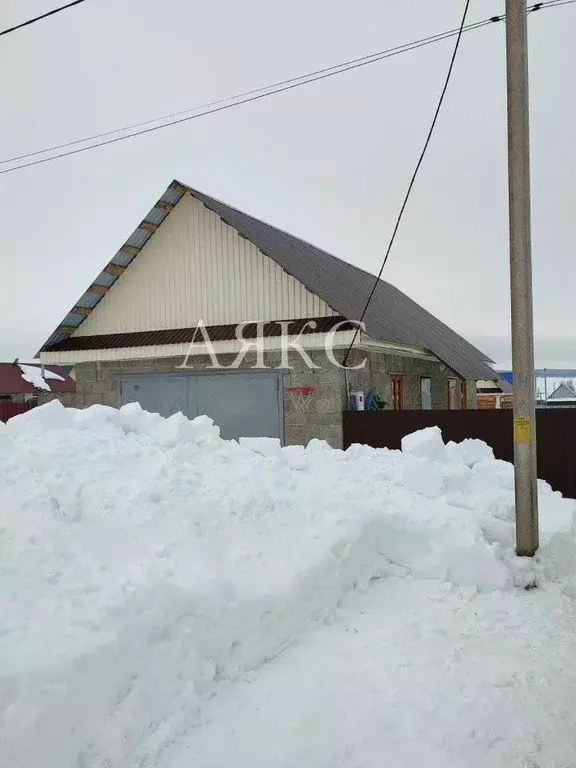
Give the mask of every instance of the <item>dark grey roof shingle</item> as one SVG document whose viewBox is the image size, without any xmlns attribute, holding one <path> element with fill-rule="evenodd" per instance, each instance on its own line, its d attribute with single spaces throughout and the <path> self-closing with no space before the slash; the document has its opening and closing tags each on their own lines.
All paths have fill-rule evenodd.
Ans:
<svg viewBox="0 0 576 768">
<path fill-rule="evenodd" d="M 189 192 L 233 227 L 306 287 L 321 298 L 339 314 L 351 320 L 359 320 L 376 277 L 302 240 L 187 186 Z M 391 284 L 380 280 L 365 317 L 366 331 L 372 337 L 390 342 L 428 349 L 461 376 L 471 379 L 493 379 L 498 377 L 487 363 L 490 359 L 463 338 Z"/>
<path fill-rule="evenodd" d="M 359 320 L 368 297 L 374 284 L 375 276 L 336 257 L 300 239 L 179 182 L 173 181 L 148 216 L 150 222 L 159 211 L 160 221 L 167 217 L 171 208 L 187 191 L 220 217 L 312 292 L 320 297 L 336 312 L 349 320 Z M 488 365 L 489 358 L 399 290 L 385 281 L 380 280 L 365 317 L 366 331 L 371 337 L 389 342 L 419 347 L 430 351 L 461 376 L 470 379 L 498 379 L 497 373 Z M 53 348 L 68 338 L 74 329 L 81 326 L 85 316 L 71 311 L 42 347 L 42 351 Z M 117 269 L 104 271 L 78 302 L 80 306 L 93 308 L 102 298 L 104 291 L 98 289 L 104 280 L 107 285 L 118 279 Z M 129 239 L 122 248 L 136 258 L 132 253 Z M 123 253 L 121 248 L 112 265 L 117 267 L 119 256 Z"/>
<path fill-rule="evenodd" d="M 573 389 L 569 386 L 563 383 L 562 383 L 548 396 L 548 400 L 565 399 L 569 399 L 576 400 L 576 394 Z"/>
</svg>

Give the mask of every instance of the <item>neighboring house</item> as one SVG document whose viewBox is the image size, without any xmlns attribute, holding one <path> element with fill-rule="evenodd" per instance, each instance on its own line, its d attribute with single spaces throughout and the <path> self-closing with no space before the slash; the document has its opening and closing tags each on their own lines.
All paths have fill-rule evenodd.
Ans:
<svg viewBox="0 0 576 768">
<path fill-rule="evenodd" d="M 358 320 L 375 282 L 374 276 L 270 225 L 174 181 L 44 344 L 39 355 L 44 363 L 74 365 L 77 387 L 74 403 L 80 407 L 98 403 L 116 406 L 136 400 L 146 409 L 168 415 L 180 410 L 190 417 L 206 412 L 221 426 L 223 437 L 274 436 L 289 444 L 306 442 L 313 437 L 327 439 L 334 447 L 342 444 L 342 415 L 349 391 L 376 392 L 387 408 L 421 408 L 476 407 L 476 380 L 497 378 L 486 356 L 392 285 L 380 280 L 365 317 L 365 331 L 357 333 L 352 321 Z M 214 368 L 205 341 L 209 340 L 218 365 L 230 365 L 242 347 L 236 336 L 236 325 L 245 321 L 261 322 L 243 329 L 243 337 L 263 336 L 262 353 L 249 352 L 235 369 Z M 282 345 L 297 339 L 315 366 L 311 368 L 296 350 L 283 357 Z M 340 365 L 353 340 L 350 366 L 366 359 L 363 370 L 346 370 Z M 308 386 L 304 396 L 293 387 Z M 305 400 L 308 411 L 296 409 Z"/>
<path fill-rule="evenodd" d="M 576 369 L 563 369 L 543 368 L 535 370 L 535 390 L 536 408 L 554 407 L 553 404 L 548 405 L 550 399 L 559 387 L 565 385 L 570 390 L 576 391 Z M 502 379 L 511 384 L 513 383 L 513 375 L 512 371 L 498 371 L 499 374 Z M 556 400 L 558 400 L 558 395 L 556 395 Z M 555 407 L 559 407 L 557 403 Z"/>
<path fill-rule="evenodd" d="M 562 383 L 550 394 L 544 404 L 548 408 L 576 408 L 576 393 L 572 387 L 567 383 Z"/>
<path fill-rule="evenodd" d="M 477 396 L 477 407 L 480 409 L 490 409 L 513 408 L 513 387 L 506 379 L 501 378 L 496 381 L 478 381 L 476 390 Z"/>
<path fill-rule="evenodd" d="M 27 364 L 21 364 L 16 361 L 12 363 L 0 363 L 0 402 L 17 403 L 29 402 L 34 405 L 40 393 L 54 393 L 60 397 L 74 394 L 76 387 L 75 382 L 66 370 L 57 366 L 46 366 Z"/>
</svg>

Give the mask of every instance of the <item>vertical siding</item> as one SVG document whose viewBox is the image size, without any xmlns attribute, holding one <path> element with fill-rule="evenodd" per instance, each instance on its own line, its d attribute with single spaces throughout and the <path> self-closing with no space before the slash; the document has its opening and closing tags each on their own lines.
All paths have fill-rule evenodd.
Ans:
<svg viewBox="0 0 576 768">
<path fill-rule="evenodd" d="M 164 223 L 75 334 L 82 335 L 175 328 L 195 326 L 200 317 L 207 324 L 235 323 L 250 320 L 292 319 L 301 317 L 328 316 L 335 314 L 319 297 L 313 294 L 196 199 L 186 194 Z"/>
</svg>

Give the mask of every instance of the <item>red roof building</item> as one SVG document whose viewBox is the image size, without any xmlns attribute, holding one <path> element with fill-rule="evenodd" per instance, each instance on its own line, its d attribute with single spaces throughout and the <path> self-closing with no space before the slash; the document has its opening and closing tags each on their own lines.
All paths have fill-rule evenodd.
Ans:
<svg viewBox="0 0 576 768">
<path fill-rule="evenodd" d="M 59 393 L 76 391 L 76 382 L 65 369 L 59 366 L 46 366 L 15 363 L 0 363 L 0 400 L 16 402 L 26 400 L 42 392 L 50 392 Z"/>
</svg>

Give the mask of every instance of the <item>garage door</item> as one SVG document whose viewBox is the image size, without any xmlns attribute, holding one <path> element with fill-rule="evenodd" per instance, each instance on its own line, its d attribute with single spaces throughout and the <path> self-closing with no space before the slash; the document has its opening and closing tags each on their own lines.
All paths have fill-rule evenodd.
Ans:
<svg viewBox="0 0 576 768">
<path fill-rule="evenodd" d="M 149 374 L 120 377 L 121 403 L 139 402 L 145 410 L 167 416 L 180 411 L 190 418 L 205 414 L 211 417 L 220 426 L 222 437 L 228 439 L 246 436 L 282 437 L 280 405 L 279 375 L 275 372 L 265 373 L 257 372 L 189 375 Z"/>
</svg>

